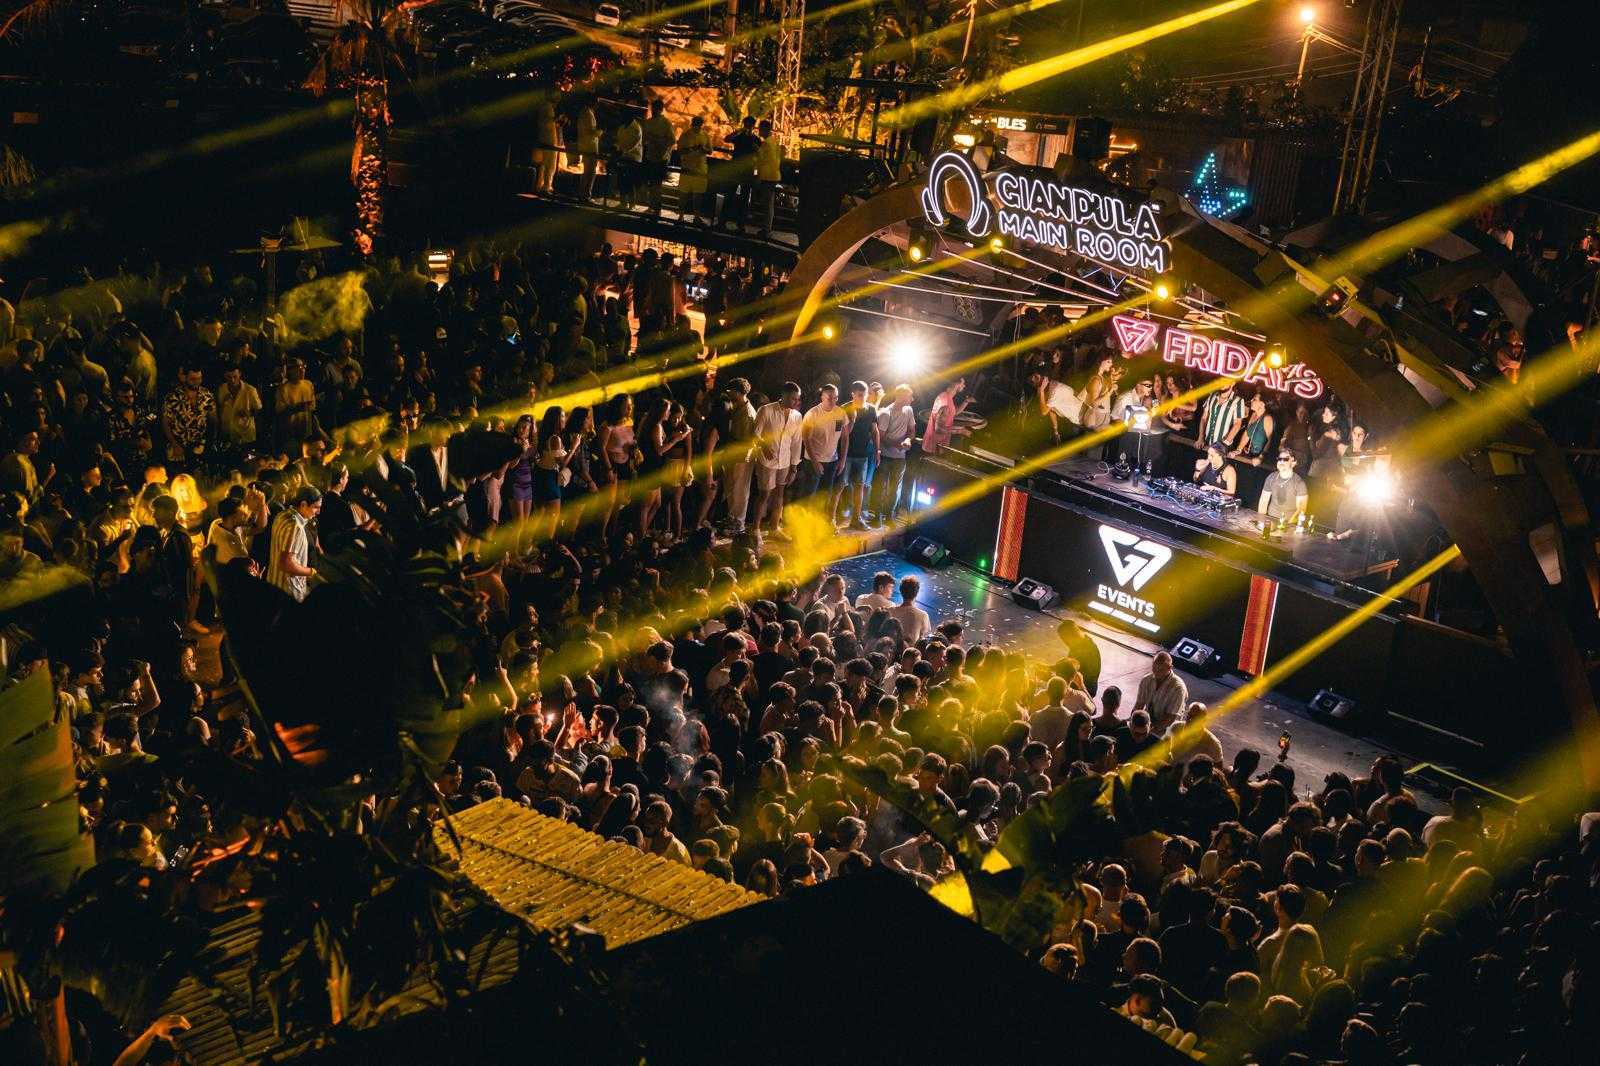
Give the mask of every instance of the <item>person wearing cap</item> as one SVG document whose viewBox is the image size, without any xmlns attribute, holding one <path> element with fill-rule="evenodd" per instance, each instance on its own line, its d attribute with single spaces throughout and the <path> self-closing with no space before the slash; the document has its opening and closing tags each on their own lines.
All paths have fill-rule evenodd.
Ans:
<svg viewBox="0 0 1600 1066">
<path fill-rule="evenodd" d="M 114 325 L 110 332 L 116 348 L 126 366 L 126 377 L 135 388 L 140 401 L 147 404 L 155 399 L 157 384 L 157 367 L 153 345 L 138 327 L 130 321 L 125 320 Z"/>
</svg>

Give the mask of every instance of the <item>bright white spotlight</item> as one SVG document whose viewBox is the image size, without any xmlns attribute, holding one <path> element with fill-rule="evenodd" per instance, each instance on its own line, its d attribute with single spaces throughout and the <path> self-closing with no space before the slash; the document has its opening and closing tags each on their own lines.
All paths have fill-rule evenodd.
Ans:
<svg viewBox="0 0 1600 1066">
<path fill-rule="evenodd" d="M 892 377 L 909 379 L 918 376 L 926 365 L 926 346 L 920 339 L 910 334 L 901 334 L 890 339 L 887 355 Z"/>
<path fill-rule="evenodd" d="M 1317 15 L 1317 9 L 1313 6 L 1308 4 L 1301 7 L 1299 14 L 1301 22 L 1309 27 L 1316 19 Z"/>
<path fill-rule="evenodd" d="M 1383 506 L 1392 501 L 1396 494 L 1397 484 L 1390 471 L 1376 466 L 1360 475 L 1352 482 L 1352 490 L 1360 501 L 1370 506 Z"/>
</svg>

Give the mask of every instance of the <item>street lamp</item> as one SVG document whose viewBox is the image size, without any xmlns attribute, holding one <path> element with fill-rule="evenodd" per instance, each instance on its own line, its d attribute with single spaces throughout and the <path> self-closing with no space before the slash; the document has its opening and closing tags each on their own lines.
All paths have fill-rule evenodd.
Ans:
<svg viewBox="0 0 1600 1066">
<path fill-rule="evenodd" d="M 1309 47 L 1315 34 L 1315 22 L 1317 14 L 1316 8 L 1309 4 L 1301 7 L 1299 14 L 1304 28 L 1301 36 L 1302 48 L 1294 86 L 1294 96 L 1298 97 L 1308 59 Z"/>
</svg>

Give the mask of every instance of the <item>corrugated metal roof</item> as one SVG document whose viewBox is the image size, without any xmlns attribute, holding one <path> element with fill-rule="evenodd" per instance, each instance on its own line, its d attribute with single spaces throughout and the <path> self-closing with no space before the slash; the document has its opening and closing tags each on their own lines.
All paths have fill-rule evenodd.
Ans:
<svg viewBox="0 0 1600 1066">
<path fill-rule="evenodd" d="M 504 799 L 472 807 L 453 819 L 463 845 L 462 873 L 498 906 L 543 931 L 580 921 L 603 935 L 609 948 L 622 945 L 761 901 L 762 897 L 688 867 L 609 842 L 567 823 L 545 817 Z M 183 1013 L 193 1024 L 180 1043 L 199 1066 L 240 1066 L 290 1054 L 316 1040 L 317 1033 L 276 1034 L 265 996 L 251 994 L 250 973 L 260 936 L 259 914 L 252 910 L 214 917 L 206 945 L 206 974 L 184 976 L 158 1013 Z M 520 955 L 515 937 L 469 935 L 467 969 L 484 989 L 498 985 L 515 975 Z M 398 1015 L 442 1006 L 428 972 L 418 972 L 389 1004 Z M 461 898 L 451 924 L 461 928 L 479 904 Z M 447 854 L 454 854 L 454 846 L 440 836 Z"/>
<path fill-rule="evenodd" d="M 462 872 L 501 907 L 541 930 L 551 930 L 579 921 L 603 935 L 608 947 L 617 947 L 761 901 L 760 897 L 738 886 L 660 857 L 643 854 L 630 846 L 610 842 L 569 823 L 544 816 L 500 798 L 468 809 L 453 820 L 462 842 Z"/>
</svg>

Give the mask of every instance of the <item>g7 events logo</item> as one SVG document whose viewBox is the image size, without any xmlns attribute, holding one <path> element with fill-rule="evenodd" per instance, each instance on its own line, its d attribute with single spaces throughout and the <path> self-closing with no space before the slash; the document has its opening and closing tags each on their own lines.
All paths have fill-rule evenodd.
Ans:
<svg viewBox="0 0 1600 1066">
<path fill-rule="evenodd" d="M 1171 560 L 1173 553 L 1171 548 L 1134 533 L 1103 524 L 1097 528 L 1110 565 L 1116 588 L 1103 582 L 1097 586 L 1095 598 L 1087 603 L 1090 608 L 1152 634 L 1161 631 L 1156 621 L 1157 607 L 1153 601 L 1132 594 L 1142 590 Z"/>
<path fill-rule="evenodd" d="M 994 172 L 992 199 L 987 181 L 967 156 L 955 151 L 946 151 L 933 158 L 921 199 L 925 218 L 936 227 L 948 224 L 945 193 L 948 182 L 958 182 L 966 189 L 966 230 L 976 240 L 995 232 L 1055 248 L 1122 269 L 1163 273 L 1169 265 L 1170 249 L 1158 225 L 1159 204 L 1129 200 L 1117 194 L 1061 184 L 1023 171 L 1001 170 Z"/>
</svg>

